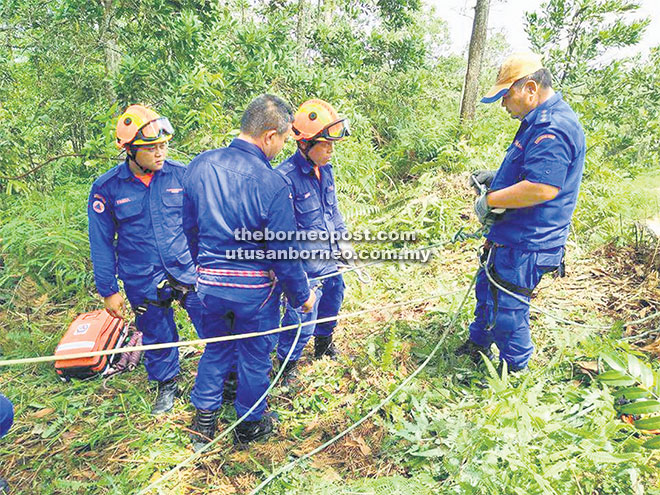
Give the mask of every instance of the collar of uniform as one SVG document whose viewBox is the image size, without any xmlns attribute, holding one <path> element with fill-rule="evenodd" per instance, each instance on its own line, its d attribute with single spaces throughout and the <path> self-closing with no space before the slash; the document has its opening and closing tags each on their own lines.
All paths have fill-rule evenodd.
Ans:
<svg viewBox="0 0 660 495">
<path fill-rule="evenodd" d="M 304 174 L 308 175 L 312 173 L 312 166 L 309 162 L 304 156 L 300 150 L 297 150 L 293 156 L 292 160 L 295 166 L 299 168 Z"/>
<path fill-rule="evenodd" d="M 243 151 L 251 154 L 257 157 L 265 163 L 268 167 L 272 169 L 272 165 L 263 151 L 257 146 L 242 139 L 236 138 L 229 145 L 230 148 L 237 148 Z"/>
<path fill-rule="evenodd" d="M 128 162 L 128 157 L 124 162 L 124 163 L 120 165 L 120 170 L 118 174 L 119 178 L 124 179 L 128 179 L 132 177 L 133 175 L 132 171 L 130 169 Z"/>
<path fill-rule="evenodd" d="M 528 113 L 524 119 L 523 118 L 523 123 L 527 126 L 534 124 L 537 120 L 540 122 L 545 122 L 549 121 L 550 109 L 562 99 L 562 92 L 556 92 L 553 96 L 537 107 Z"/>
<path fill-rule="evenodd" d="M 129 179 L 134 176 L 134 175 L 128 163 L 128 157 L 124 162 L 124 163 L 120 165 L 120 170 L 118 174 L 119 178 L 124 179 Z M 166 159 L 162 169 L 158 172 L 163 174 L 167 174 L 171 171 L 167 160 Z"/>
</svg>

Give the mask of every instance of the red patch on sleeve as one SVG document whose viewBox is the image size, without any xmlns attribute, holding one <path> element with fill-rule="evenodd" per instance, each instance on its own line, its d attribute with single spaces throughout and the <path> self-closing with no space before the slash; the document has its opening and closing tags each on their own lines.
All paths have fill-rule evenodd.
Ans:
<svg viewBox="0 0 660 495">
<path fill-rule="evenodd" d="M 534 144 L 539 144 L 542 140 L 547 139 L 556 139 L 556 136 L 551 134 L 544 134 L 540 136 L 535 140 Z"/>
</svg>

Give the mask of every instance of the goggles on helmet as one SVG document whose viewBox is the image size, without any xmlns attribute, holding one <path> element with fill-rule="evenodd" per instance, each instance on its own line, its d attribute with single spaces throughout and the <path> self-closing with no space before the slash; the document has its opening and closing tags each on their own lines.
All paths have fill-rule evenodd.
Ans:
<svg viewBox="0 0 660 495">
<path fill-rule="evenodd" d="M 167 117 L 161 117 L 149 122 L 143 126 L 137 131 L 134 142 L 138 142 L 141 141 L 147 143 L 152 142 L 167 136 L 172 136 L 174 132 L 173 128 Z"/>
<path fill-rule="evenodd" d="M 308 140 L 309 141 L 319 140 L 323 139 L 327 141 L 337 141 L 349 136 L 350 136 L 349 119 L 344 117 L 330 124 Z"/>
</svg>

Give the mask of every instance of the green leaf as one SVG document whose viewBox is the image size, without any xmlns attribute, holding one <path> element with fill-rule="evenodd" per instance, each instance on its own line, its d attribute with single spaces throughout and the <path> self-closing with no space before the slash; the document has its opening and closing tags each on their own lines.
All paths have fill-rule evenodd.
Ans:
<svg viewBox="0 0 660 495">
<path fill-rule="evenodd" d="M 597 451 L 587 454 L 587 457 L 595 463 L 599 463 L 601 464 L 606 463 L 615 464 L 623 462 L 628 461 L 637 455 L 632 453 L 628 454 L 613 454 L 608 452 L 602 451 Z"/>
<path fill-rule="evenodd" d="M 642 446 L 649 449 L 660 449 L 660 435 L 656 436 L 652 438 L 643 443 Z"/>
<path fill-rule="evenodd" d="M 654 376 L 653 372 L 649 366 L 634 355 L 628 354 L 627 358 L 628 360 L 628 370 L 631 375 L 639 379 L 643 386 L 647 388 L 651 388 L 654 383 Z"/>
<path fill-rule="evenodd" d="M 545 478 L 555 478 L 563 472 L 568 469 L 570 464 L 572 461 L 565 460 L 552 464 L 543 474 Z"/>
<path fill-rule="evenodd" d="M 417 457 L 442 457 L 446 455 L 447 453 L 447 449 L 443 448 L 434 448 L 432 449 L 420 452 L 414 452 L 410 454 Z"/>
<path fill-rule="evenodd" d="M 609 385 L 616 386 L 628 386 L 632 385 L 637 382 L 623 373 L 617 370 L 611 370 L 601 374 L 596 377 Z"/>
<path fill-rule="evenodd" d="M 630 387 L 622 389 L 616 391 L 615 396 L 618 397 L 622 397 L 629 400 L 634 400 L 638 399 L 645 398 L 651 395 L 649 391 L 643 388 L 639 387 Z"/>
<path fill-rule="evenodd" d="M 634 426 L 639 429 L 648 430 L 660 429 L 660 416 L 656 416 L 658 417 L 653 417 L 649 418 L 641 419 L 634 422 Z"/>
<path fill-rule="evenodd" d="M 653 371 L 646 363 L 642 363 L 641 372 L 641 382 L 645 388 L 651 389 L 654 386 L 655 378 Z"/>
<path fill-rule="evenodd" d="M 637 378 L 641 378 L 641 373 L 642 364 L 640 360 L 635 356 L 631 354 L 627 354 L 627 359 L 628 363 L 627 364 L 628 372 L 633 376 Z"/>
<path fill-rule="evenodd" d="M 635 402 L 621 406 L 620 411 L 625 414 L 643 414 L 660 411 L 660 401 L 654 400 L 649 400 L 645 401 L 641 401 Z"/>
<path fill-rule="evenodd" d="M 623 365 L 617 357 L 612 354 L 608 353 L 601 353 L 601 357 L 607 364 L 611 368 L 616 371 L 625 372 L 626 370 L 625 366 Z"/>
</svg>

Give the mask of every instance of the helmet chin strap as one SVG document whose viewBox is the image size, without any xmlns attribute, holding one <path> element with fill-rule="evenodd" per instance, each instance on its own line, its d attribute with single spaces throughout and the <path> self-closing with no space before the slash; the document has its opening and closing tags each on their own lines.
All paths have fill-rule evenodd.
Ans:
<svg viewBox="0 0 660 495">
<path fill-rule="evenodd" d="M 310 158 L 309 154 L 308 154 L 312 147 L 319 143 L 319 141 L 307 141 L 308 145 L 307 149 L 303 149 L 299 144 L 299 148 L 301 152 L 307 161 L 314 167 L 320 167 Z"/>
<path fill-rule="evenodd" d="M 137 147 L 132 145 L 128 145 L 126 149 L 127 155 L 144 174 L 153 174 L 153 171 L 145 168 L 139 163 L 136 156 L 137 154 Z"/>
</svg>

